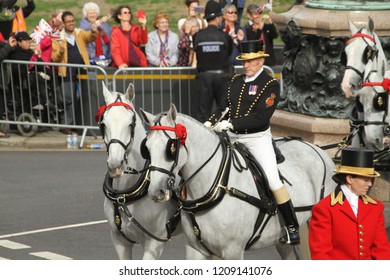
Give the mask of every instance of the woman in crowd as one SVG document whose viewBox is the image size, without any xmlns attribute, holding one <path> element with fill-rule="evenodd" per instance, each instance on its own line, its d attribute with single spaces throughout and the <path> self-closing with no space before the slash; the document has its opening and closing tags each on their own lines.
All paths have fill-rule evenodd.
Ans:
<svg viewBox="0 0 390 280">
<path fill-rule="evenodd" d="M 246 35 L 248 40 L 258 40 L 260 39 L 263 43 L 263 51 L 270 55 L 265 60 L 265 65 L 272 66 L 276 64 L 273 40 L 278 37 L 278 33 L 276 28 L 272 21 L 272 12 L 268 15 L 263 15 L 263 11 L 261 7 L 255 4 L 250 4 L 247 8 L 247 16 L 251 21 L 245 27 Z"/>
<path fill-rule="evenodd" d="M 236 6 L 232 4 L 227 4 L 223 9 L 223 19 L 222 27 L 223 31 L 227 33 L 232 38 L 233 42 L 233 50 L 230 56 L 230 63 L 234 65 L 240 65 L 243 63 L 235 58 L 240 55 L 240 47 L 239 45 L 241 41 L 245 41 L 246 37 L 243 29 L 239 26 L 237 21 L 238 19 Z"/>
<path fill-rule="evenodd" d="M 186 20 L 182 27 L 182 33 L 179 40 L 178 49 L 180 50 L 179 61 L 178 66 L 196 66 L 196 61 L 193 48 L 193 36 L 198 32 L 200 28 L 199 23 L 196 19 L 191 18 Z"/>
<path fill-rule="evenodd" d="M 121 5 L 116 10 L 113 15 L 115 22 L 120 23 L 119 27 L 115 26 L 112 28 L 111 41 L 111 54 L 113 61 L 113 66 L 120 68 L 135 67 L 147 67 L 147 61 L 145 55 L 140 48 L 140 44 L 147 44 L 148 40 L 148 33 L 146 25 L 147 21 L 145 16 L 138 18 L 141 26 L 132 23 L 132 15 L 130 7 L 127 5 Z"/>
<path fill-rule="evenodd" d="M 63 30 L 64 26 L 62 19 L 63 10 L 62 9 L 58 9 L 52 13 L 49 19 L 49 23 L 52 28 L 52 34 L 51 34 L 53 39 L 59 39 L 60 37 L 60 32 Z"/>
<path fill-rule="evenodd" d="M 148 42 L 145 48 L 147 58 L 149 65 L 159 67 L 163 67 L 176 66 L 178 61 L 179 53 L 178 45 L 179 39 L 177 34 L 169 30 L 169 18 L 167 14 L 163 13 L 158 13 L 153 21 L 153 25 L 156 30 L 149 33 L 148 38 Z"/>
<path fill-rule="evenodd" d="M 185 3 L 188 9 L 188 14 L 186 18 L 183 18 L 179 19 L 178 24 L 178 30 L 182 31 L 183 30 L 183 26 L 186 20 L 192 18 L 198 21 L 200 29 L 203 29 L 207 27 L 207 22 L 204 18 L 203 20 L 203 15 L 204 11 L 201 12 L 200 9 L 198 12 L 200 1 L 198 0 L 185 0 Z"/>
<path fill-rule="evenodd" d="M 101 56 L 104 56 L 103 60 L 107 60 L 111 58 L 110 49 L 111 26 L 106 21 L 110 18 L 107 15 L 99 18 L 100 14 L 100 8 L 96 3 L 92 2 L 85 3 L 82 11 L 83 13 L 83 17 L 80 23 L 80 28 L 86 30 L 91 30 L 91 23 L 96 23 L 98 27 L 99 32 L 96 41 L 88 44 L 87 49 L 89 57 L 92 62 L 96 62 L 96 60 L 102 60 Z"/>
</svg>

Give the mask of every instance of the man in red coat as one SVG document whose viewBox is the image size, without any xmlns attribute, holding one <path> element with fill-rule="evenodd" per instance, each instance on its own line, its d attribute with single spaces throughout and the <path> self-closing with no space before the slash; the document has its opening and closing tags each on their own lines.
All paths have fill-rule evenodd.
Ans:
<svg viewBox="0 0 390 280">
<path fill-rule="evenodd" d="M 386 232 L 383 213 L 384 209 L 384 205 L 379 201 L 374 199 L 367 195 L 368 190 L 372 187 L 373 178 L 380 176 L 374 169 L 374 152 L 368 149 L 346 148 L 342 150 L 341 159 L 341 164 L 337 166 L 333 179 L 339 184 L 334 191 L 313 207 L 309 230 L 309 242 L 312 260 L 337 260 L 341 259 L 354 260 L 369 260 L 373 259 L 382 260 L 390 260 L 390 244 Z"/>
</svg>

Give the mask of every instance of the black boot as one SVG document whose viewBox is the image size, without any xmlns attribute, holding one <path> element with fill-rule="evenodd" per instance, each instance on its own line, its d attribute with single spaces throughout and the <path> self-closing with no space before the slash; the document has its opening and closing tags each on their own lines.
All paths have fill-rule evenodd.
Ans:
<svg viewBox="0 0 390 280">
<path fill-rule="evenodd" d="M 288 244 L 295 245 L 300 244 L 299 227 L 299 226 L 295 212 L 292 204 L 291 199 L 286 202 L 282 204 L 279 204 L 278 207 L 285 224 L 285 234 L 278 240 L 282 244 Z"/>
</svg>

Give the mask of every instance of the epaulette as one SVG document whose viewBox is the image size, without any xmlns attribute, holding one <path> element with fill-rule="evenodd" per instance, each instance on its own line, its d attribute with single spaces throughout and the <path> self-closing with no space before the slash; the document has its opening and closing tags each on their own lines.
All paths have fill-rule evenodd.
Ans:
<svg viewBox="0 0 390 280">
<path fill-rule="evenodd" d="M 337 195 L 336 194 L 334 190 L 331 194 L 331 206 L 333 206 L 337 204 L 337 203 L 341 205 L 343 205 L 344 201 L 344 196 L 342 191 L 339 191 Z"/>
<path fill-rule="evenodd" d="M 375 204 L 375 205 L 378 204 L 377 201 L 374 200 L 374 199 L 367 195 L 363 195 L 362 197 L 361 195 L 361 198 L 363 202 L 363 203 L 368 204 L 368 203 Z"/>
</svg>

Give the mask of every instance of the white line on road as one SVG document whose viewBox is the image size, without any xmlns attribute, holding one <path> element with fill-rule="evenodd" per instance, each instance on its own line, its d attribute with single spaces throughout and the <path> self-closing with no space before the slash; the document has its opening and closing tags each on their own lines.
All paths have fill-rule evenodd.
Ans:
<svg viewBox="0 0 390 280">
<path fill-rule="evenodd" d="M 31 248 L 30 246 L 15 242 L 8 240 L 0 240 L 0 246 L 10 249 L 16 250 L 21 249 Z"/>
<path fill-rule="evenodd" d="M 39 257 L 44 259 L 53 260 L 71 260 L 73 259 L 62 255 L 53 253 L 46 251 L 41 251 L 43 252 L 38 252 L 28 253 L 31 255 Z"/>
<path fill-rule="evenodd" d="M 105 223 L 108 221 L 106 220 L 99 220 L 101 221 L 96 221 L 83 223 L 67 225 L 63 226 L 48 228 L 41 229 L 37 230 L 21 232 L 17 233 L 9 234 L 0 236 L 0 239 L 18 236 L 20 236 L 38 233 L 53 231 L 66 229 L 80 227 L 93 225 Z"/>
</svg>

